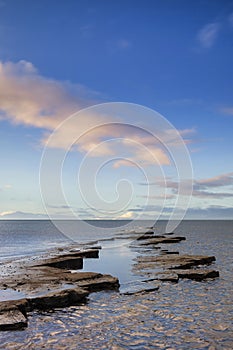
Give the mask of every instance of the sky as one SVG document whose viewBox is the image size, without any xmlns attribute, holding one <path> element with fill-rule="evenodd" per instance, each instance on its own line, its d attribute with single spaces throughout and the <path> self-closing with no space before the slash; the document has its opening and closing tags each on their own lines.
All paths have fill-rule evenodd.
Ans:
<svg viewBox="0 0 233 350">
<path fill-rule="evenodd" d="M 44 218 L 48 215 L 59 218 L 101 219 L 168 218 L 176 205 L 178 215 L 198 219 L 208 218 L 233 219 L 233 137 L 233 1 L 141 0 L 77 0 L 58 1 L 0 0 L 0 157 L 1 161 L 0 184 L 0 218 Z M 192 197 L 190 191 L 191 180 L 193 184 Z"/>
</svg>

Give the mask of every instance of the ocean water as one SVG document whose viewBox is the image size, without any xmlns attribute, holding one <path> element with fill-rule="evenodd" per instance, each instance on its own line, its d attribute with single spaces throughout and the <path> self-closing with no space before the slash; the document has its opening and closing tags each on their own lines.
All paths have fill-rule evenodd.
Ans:
<svg viewBox="0 0 233 350">
<path fill-rule="evenodd" d="M 117 233 L 135 230 L 139 231 L 143 229 L 148 225 L 153 224 L 153 222 L 141 221 L 126 221 L 122 220 L 116 221 L 111 220 L 93 221 L 88 221 L 84 222 L 80 221 L 67 221 L 63 220 L 52 222 L 48 220 L 0 220 L 0 260 L 6 258 L 20 256 L 30 255 L 43 252 L 49 249 L 55 248 L 77 243 L 84 243 L 93 242 L 102 239 L 111 239 Z"/>
<path fill-rule="evenodd" d="M 163 249 L 177 250 L 181 253 L 212 255 L 216 256 L 216 262 L 211 266 L 220 271 L 220 277 L 215 279 L 202 282 L 187 280 L 180 280 L 178 284 L 163 283 L 158 292 L 134 295 L 123 295 L 115 291 L 94 293 L 90 294 L 88 304 L 42 313 L 33 312 L 29 318 L 29 327 L 23 331 L 0 333 L 0 349 L 135 349 L 213 349 L 233 349 L 233 298 L 232 294 L 233 264 L 232 254 L 233 248 L 233 221 L 183 221 L 175 230 L 177 234 L 186 236 L 186 240 L 178 244 L 164 245 Z M 0 222 L 1 259 L 5 259 L 7 255 L 17 255 L 17 248 L 21 255 L 42 251 L 48 248 L 70 243 L 68 238 L 51 229 L 49 222 Z M 130 248 L 127 240 L 121 240 L 118 235 L 118 244 L 114 246 L 111 240 L 103 242 L 105 248 L 101 250 L 99 266 L 96 259 L 87 259 L 83 269 L 109 273 L 118 276 L 123 284 L 129 282 L 133 277 L 132 267 L 134 258 L 137 253 Z M 141 230 L 145 227 L 150 226 L 147 222 L 137 222 L 132 225 L 132 230 Z M 156 233 L 164 233 L 165 222 L 158 222 L 155 227 Z M 93 239 L 93 232 L 89 234 L 81 230 L 79 237 L 85 240 Z M 124 227 L 117 227 L 116 234 L 123 231 Z M 127 227 L 127 233 L 131 229 Z"/>
</svg>

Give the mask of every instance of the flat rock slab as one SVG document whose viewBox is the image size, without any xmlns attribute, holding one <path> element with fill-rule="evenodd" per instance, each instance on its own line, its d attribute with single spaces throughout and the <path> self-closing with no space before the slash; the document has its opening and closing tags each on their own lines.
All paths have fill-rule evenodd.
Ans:
<svg viewBox="0 0 233 350">
<path fill-rule="evenodd" d="M 142 282 L 140 283 L 133 283 L 130 285 L 123 287 L 120 294 L 125 295 L 132 295 L 144 293 L 147 293 L 160 290 L 159 289 L 159 285 L 158 284 L 148 285 L 148 283 Z"/>
<path fill-rule="evenodd" d="M 28 323 L 27 322 L 27 318 L 23 315 L 21 311 L 16 308 L 14 309 L 9 310 L 2 312 L 0 312 L 0 331 L 19 330 L 26 328 Z"/>
<path fill-rule="evenodd" d="M 72 249 L 66 254 L 62 254 L 62 257 L 73 257 L 88 258 L 92 258 L 96 259 L 99 258 L 99 249 L 101 249 L 100 245 L 99 247 L 95 247 L 95 249 L 79 250 Z"/>
<path fill-rule="evenodd" d="M 83 268 L 83 258 L 99 258 L 99 250 L 97 249 L 88 249 L 86 250 L 70 250 L 69 252 L 64 254 L 64 253 L 57 256 L 41 260 L 40 262 L 33 266 L 49 266 L 64 269 L 72 269 L 74 270 Z"/>
<path fill-rule="evenodd" d="M 39 265 L 42 266 L 49 266 L 64 269 L 82 269 L 83 267 L 83 258 L 81 257 L 77 257 L 68 255 L 64 256 L 51 258 L 44 262 Z"/>
<path fill-rule="evenodd" d="M 119 287 L 119 282 L 118 278 L 114 277 L 110 275 L 101 275 L 100 277 L 88 280 L 82 279 L 84 280 L 79 281 L 78 284 L 80 287 L 84 288 L 90 292 L 104 290 L 109 289 L 107 290 L 114 289 L 118 289 Z"/>
<path fill-rule="evenodd" d="M 154 264 L 154 266 L 158 266 L 169 269 L 189 269 L 194 266 L 210 264 L 214 261 L 216 260 L 214 256 L 206 256 L 178 255 L 173 255 L 151 256 L 142 256 L 137 259 L 138 264 L 138 268 L 148 268 L 146 267 L 151 268 Z"/>
<path fill-rule="evenodd" d="M 175 237 L 155 236 L 154 238 L 150 238 L 145 241 L 146 242 L 141 243 L 142 246 L 153 245 L 160 244 L 177 243 L 181 242 L 182 241 L 187 239 L 185 237 L 175 236 Z"/>
<path fill-rule="evenodd" d="M 27 322 L 26 308 L 28 304 L 26 299 L 21 299 L 23 300 L 13 300 L 4 302 L 0 302 L 0 331 L 19 330 L 23 329 L 28 326 L 27 325 L 28 320 Z"/>
<path fill-rule="evenodd" d="M 76 272 L 72 273 L 71 270 L 76 270 L 82 268 L 83 264 L 83 258 L 98 258 L 98 249 L 78 250 L 61 253 L 61 250 L 57 256 L 44 257 L 39 261 L 31 261 L 27 264 L 18 265 L 16 270 L 11 276 L 11 271 L 9 266 L 9 273 L 3 275 L 0 281 L 0 312 L 0 330 L 22 329 L 27 326 L 27 312 L 36 309 L 45 310 L 76 305 L 81 302 L 85 301 L 90 292 L 111 289 L 119 289 L 119 280 L 113 276 L 92 272 Z M 16 298 L 19 300 L 12 300 Z"/>
<path fill-rule="evenodd" d="M 219 277 L 219 272 L 215 270 L 194 269 L 193 269 L 191 270 L 176 270 L 176 274 L 177 274 L 179 278 L 185 278 L 197 281 L 207 280 L 206 279 Z"/>
<path fill-rule="evenodd" d="M 157 280 L 163 282 L 170 282 L 177 283 L 179 281 L 179 277 L 177 273 L 173 273 L 170 271 L 162 271 L 164 272 L 160 273 L 151 274 L 149 279 L 146 281 L 153 281 Z"/>
<path fill-rule="evenodd" d="M 73 288 L 62 290 L 52 291 L 48 293 L 33 297 L 27 299 L 28 303 L 28 307 L 29 311 L 31 311 L 35 309 L 41 310 L 45 310 L 57 308 L 65 307 L 78 304 L 79 303 L 85 301 L 85 299 L 89 293 L 88 291 L 79 287 L 73 286 Z"/>
</svg>

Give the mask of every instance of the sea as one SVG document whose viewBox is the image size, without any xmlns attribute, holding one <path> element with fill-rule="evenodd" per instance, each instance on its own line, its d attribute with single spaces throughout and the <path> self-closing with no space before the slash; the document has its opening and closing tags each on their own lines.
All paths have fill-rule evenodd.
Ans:
<svg viewBox="0 0 233 350">
<path fill-rule="evenodd" d="M 233 272 L 233 220 L 183 220 L 175 230 L 175 234 L 186 236 L 186 241 L 170 246 L 164 245 L 164 249 L 177 250 L 182 254 L 214 255 L 217 261 L 211 266 L 219 271 L 221 277 L 201 282 L 183 279 L 176 284 L 168 282 L 162 284 L 159 290 L 144 294 L 127 295 L 114 291 L 106 291 L 89 294 L 88 303 L 63 309 L 46 312 L 32 312 L 29 316 L 29 327 L 22 331 L 0 332 L 0 349 L 120 349 L 206 349 L 210 350 L 227 349 L 233 349 L 233 294 L 232 290 Z M 99 259 L 86 259 L 84 265 L 84 271 L 95 271 L 103 273 L 109 273 L 119 278 L 121 286 L 125 287 L 138 277 L 134 275 L 133 268 L 134 260 L 138 253 L 130 247 L 132 240 L 132 232 L 143 232 L 151 226 L 151 222 L 143 221 L 124 221 L 72 222 L 68 221 L 56 223 L 44 220 L 1 220 L 0 225 L 0 263 L 13 259 L 20 259 L 24 257 L 37 256 L 47 251 L 79 243 L 90 243 L 102 246 Z M 163 234 L 167 223 L 163 221 L 159 221 L 154 224 L 155 233 Z M 128 233 L 129 239 L 123 239 Z"/>
</svg>

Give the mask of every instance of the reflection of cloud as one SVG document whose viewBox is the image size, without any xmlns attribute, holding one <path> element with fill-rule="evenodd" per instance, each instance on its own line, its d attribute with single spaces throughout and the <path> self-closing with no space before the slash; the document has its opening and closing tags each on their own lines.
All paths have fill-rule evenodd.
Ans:
<svg viewBox="0 0 233 350">
<path fill-rule="evenodd" d="M 215 42 L 220 28 L 220 24 L 216 22 L 214 23 L 210 23 L 204 26 L 198 33 L 198 34 L 197 38 L 200 44 L 203 48 L 207 48 L 207 49 L 213 46 Z"/>
</svg>

